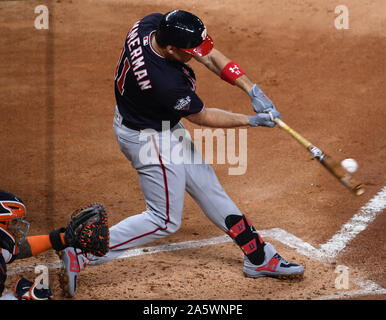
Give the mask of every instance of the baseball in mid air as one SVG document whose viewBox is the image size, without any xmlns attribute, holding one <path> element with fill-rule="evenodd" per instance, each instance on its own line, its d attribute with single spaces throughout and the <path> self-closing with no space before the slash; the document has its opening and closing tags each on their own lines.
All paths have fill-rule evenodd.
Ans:
<svg viewBox="0 0 386 320">
<path fill-rule="evenodd" d="M 351 158 L 347 158 L 342 161 L 341 164 L 344 169 L 350 173 L 354 173 L 358 168 L 358 164 L 356 160 Z"/>
</svg>

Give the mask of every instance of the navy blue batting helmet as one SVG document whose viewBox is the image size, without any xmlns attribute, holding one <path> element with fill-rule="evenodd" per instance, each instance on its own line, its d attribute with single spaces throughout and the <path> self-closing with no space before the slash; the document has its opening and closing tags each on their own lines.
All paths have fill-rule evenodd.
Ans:
<svg viewBox="0 0 386 320">
<path fill-rule="evenodd" d="M 181 10 L 175 10 L 165 14 L 159 24 L 156 34 L 156 39 L 158 44 L 164 47 L 167 45 L 171 45 L 181 49 L 184 51 L 189 53 L 194 56 L 206 56 L 212 49 L 214 44 L 212 38 L 207 33 L 207 29 L 201 20 L 193 14 L 189 12 Z"/>
</svg>

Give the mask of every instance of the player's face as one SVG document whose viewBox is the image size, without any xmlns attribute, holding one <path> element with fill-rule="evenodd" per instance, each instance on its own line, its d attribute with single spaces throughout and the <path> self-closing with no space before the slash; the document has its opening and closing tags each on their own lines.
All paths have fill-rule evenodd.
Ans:
<svg viewBox="0 0 386 320">
<path fill-rule="evenodd" d="M 23 238 L 24 239 L 27 235 L 29 230 L 30 224 L 26 221 L 22 219 L 14 219 L 10 221 L 8 225 L 8 229 L 11 231 L 15 238 L 17 244 L 19 244 Z"/>
</svg>

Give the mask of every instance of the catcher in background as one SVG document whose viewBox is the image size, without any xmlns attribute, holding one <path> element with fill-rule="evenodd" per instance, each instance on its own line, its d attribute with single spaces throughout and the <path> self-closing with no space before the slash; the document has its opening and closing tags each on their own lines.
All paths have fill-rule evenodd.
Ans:
<svg viewBox="0 0 386 320">
<path fill-rule="evenodd" d="M 78 248 L 85 253 L 90 253 L 97 256 L 102 256 L 108 251 L 109 241 L 109 233 L 107 215 L 102 205 L 97 203 L 84 208 L 77 209 L 72 213 L 70 223 L 64 228 L 60 228 L 52 231 L 47 235 L 27 236 L 29 229 L 29 223 L 25 219 L 27 211 L 25 205 L 22 200 L 13 194 L 5 191 L 0 191 L 0 297 L 4 291 L 7 274 L 7 265 L 17 259 L 22 259 L 38 255 L 43 252 L 52 249 L 56 250 L 60 256 L 60 251 L 68 247 Z M 13 293 L 14 297 L 10 294 L 10 298 L 22 300 L 49 300 L 53 299 L 53 294 L 50 288 L 30 281 L 20 276 L 14 286 Z"/>
</svg>

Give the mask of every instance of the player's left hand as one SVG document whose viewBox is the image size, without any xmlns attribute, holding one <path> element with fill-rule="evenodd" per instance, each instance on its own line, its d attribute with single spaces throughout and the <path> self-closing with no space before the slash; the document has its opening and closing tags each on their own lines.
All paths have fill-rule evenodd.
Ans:
<svg viewBox="0 0 386 320">
<path fill-rule="evenodd" d="M 109 231 L 107 214 L 102 204 L 96 203 L 83 208 L 80 208 L 74 211 L 71 216 L 71 220 L 64 232 L 64 239 L 67 245 L 80 249 L 85 253 L 90 253 L 96 256 L 103 256 L 109 251 Z"/>
<path fill-rule="evenodd" d="M 249 123 L 251 127 L 264 126 L 272 128 L 277 124 L 272 119 L 280 117 L 280 113 L 276 111 L 273 110 L 268 113 L 267 112 L 257 113 L 253 116 L 249 116 Z"/>
<path fill-rule="evenodd" d="M 272 102 L 257 85 L 255 83 L 248 93 L 251 99 L 252 106 L 255 112 L 258 113 L 266 112 L 277 111 L 277 110 L 275 106 Z M 279 117 L 280 119 L 280 114 Z"/>
</svg>

